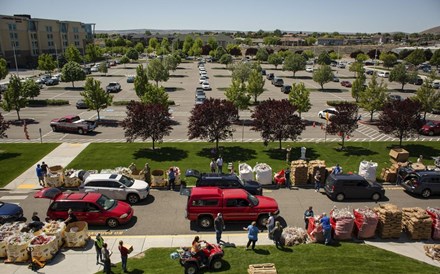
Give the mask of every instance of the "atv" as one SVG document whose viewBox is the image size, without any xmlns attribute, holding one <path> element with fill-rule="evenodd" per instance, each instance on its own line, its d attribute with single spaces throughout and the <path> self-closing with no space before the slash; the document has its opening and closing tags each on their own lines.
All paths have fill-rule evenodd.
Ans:
<svg viewBox="0 0 440 274">
<path fill-rule="evenodd" d="M 224 263 L 222 259 L 224 255 L 224 251 L 222 249 L 220 245 L 212 244 L 205 242 L 202 246 L 202 250 L 205 254 L 208 259 L 208 264 L 203 266 L 200 256 L 191 253 L 190 249 L 186 248 L 183 248 L 178 251 L 180 259 L 179 258 L 180 263 L 185 269 L 185 274 L 196 274 L 199 270 L 203 268 L 207 268 L 218 271 L 223 267 Z"/>
</svg>

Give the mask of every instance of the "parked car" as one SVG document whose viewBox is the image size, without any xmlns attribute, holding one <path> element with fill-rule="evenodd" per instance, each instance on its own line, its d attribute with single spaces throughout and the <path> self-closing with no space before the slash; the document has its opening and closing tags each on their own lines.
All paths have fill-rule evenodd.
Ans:
<svg viewBox="0 0 440 274">
<path fill-rule="evenodd" d="M 284 85 L 281 87 L 281 91 L 285 94 L 289 94 L 292 89 L 292 86 L 288 85 Z"/>
<path fill-rule="evenodd" d="M 434 136 L 435 135 L 439 135 L 440 133 L 440 121 L 427 121 L 422 127 L 420 130 L 420 133 L 424 135 Z"/>
<path fill-rule="evenodd" d="M 335 82 L 339 82 L 340 80 L 337 76 L 333 75 L 333 80 L 331 81 Z"/>
<path fill-rule="evenodd" d="M 127 79 L 127 83 L 134 83 L 135 77 L 136 76 L 128 76 Z"/>
<path fill-rule="evenodd" d="M 115 82 L 110 82 L 106 87 L 106 92 L 109 93 L 117 92 L 121 91 L 121 85 L 119 83 Z"/>
<path fill-rule="evenodd" d="M 98 72 L 99 70 L 99 65 L 96 65 L 90 68 L 90 72 Z"/>
<path fill-rule="evenodd" d="M 46 86 L 51 86 L 60 84 L 59 83 L 59 79 L 57 77 L 53 77 L 45 81 Z"/>
<path fill-rule="evenodd" d="M 411 193 L 420 195 L 424 198 L 429 198 L 431 195 L 440 194 L 440 171 L 417 171 L 408 174 L 404 179 L 402 186 L 406 191 Z"/>
<path fill-rule="evenodd" d="M 381 71 L 377 73 L 378 77 L 388 78 L 390 74 L 388 71 Z"/>
<path fill-rule="evenodd" d="M 195 102 L 196 105 L 203 104 L 206 99 L 206 97 L 196 97 Z"/>
<path fill-rule="evenodd" d="M 364 177 L 356 174 L 331 174 L 327 177 L 324 188 L 326 193 L 332 200 L 341 201 L 345 199 L 372 199 L 373 201 L 377 201 L 385 196 L 385 191 L 383 187 L 379 184 L 375 182 L 371 183 L 367 181 Z"/>
<path fill-rule="evenodd" d="M 432 84 L 432 87 L 435 89 L 439 89 L 440 87 L 440 82 L 436 81 L 435 80 Z"/>
<path fill-rule="evenodd" d="M 414 79 L 410 79 L 409 82 L 411 84 L 417 85 L 421 85 L 423 84 L 423 80 L 422 78 L 418 76 L 418 77 Z"/>
<path fill-rule="evenodd" d="M 65 220 L 68 216 L 68 210 L 71 209 L 79 221 L 84 221 L 92 225 L 106 225 L 111 228 L 114 228 L 122 224 L 128 223 L 132 218 L 134 214 L 134 211 L 130 205 L 124 202 L 111 199 L 104 195 L 99 193 L 87 192 L 89 193 L 62 192 L 57 188 L 45 188 L 35 193 L 34 198 L 46 198 L 52 200 L 47 211 L 47 216 L 53 220 Z"/>
<path fill-rule="evenodd" d="M 86 120 L 81 119 L 79 116 L 75 115 L 68 115 L 63 117 L 55 119 L 51 119 L 50 126 L 54 132 L 60 131 L 69 132 L 76 132 L 79 134 L 86 134 L 93 131 L 97 126 L 97 125 L 96 121 Z"/>
<path fill-rule="evenodd" d="M 404 99 L 399 95 L 393 94 L 389 94 L 388 96 L 388 100 L 391 101 L 401 101 Z"/>
<path fill-rule="evenodd" d="M 337 114 L 337 110 L 334 108 L 328 108 L 323 110 L 318 113 L 319 118 L 324 119 L 326 119 L 327 116 L 330 120 L 330 118 Z"/>
<path fill-rule="evenodd" d="M 340 68 L 345 68 L 346 66 L 346 64 L 344 63 L 338 63 L 337 67 Z"/>
<path fill-rule="evenodd" d="M 202 75 L 204 76 L 200 76 L 199 80 L 199 84 L 201 84 L 209 79 L 210 78 L 206 75 Z"/>
<path fill-rule="evenodd" d="M 306 72 L 313 72 L 314 71 L 313 67 L 306 67 Z"/>
<path fill-rule="evenodd" d="M 261 75 L 264 75 L 262 76 L 266 75 L 266 70 L 262 69 L 261 71 Z"/>
<path fill-rule="evenodd" d="M 186 210 L 186 218 L 192 221 L 196 221 L 200 227 L 206 229 L 213 226 L 215 216 L 219 213 L 222 213 L 225 222 L 234 221 L 256 221 L 260 227 L 265 227 L 268 218 L 270 213 L 277 215 L 279 211 L 278 203 L 273 198 L 261 196 L 255 196 L 247 192 L 243 189 L 223 189 L 216 187 L 196 187 L 191 189 L 187 203 Z"/>
<path fill-rule="evenodd" d="M 352 87 L 352 86 L 351 82 L 345 80 L 340 82 L 341 86 L 348 87 L 348 88 Z"/>
<path fill-rule="evenodd" d="M 85 102 L 85 101 L 81 99 L 77 101 L 76 104 L 76 108 L 79 109 L 88 109 L 88 107 Z"/>
<path fill-rule="evenodd" d="M 19 205 L 11 203 L 7 203 L 3 202 L 0 201 L 0 224 L 3 224 L 9 222 L 13 222 L 19 220 L 23 217 L 23 210 Z"/>
<path fill-rule="evenodd" d="M 204 90 L 212 90 L 212 89 L 208 81 L 204 81 L 202 84 L 203 91 Z"/>
<path fill-rule="evenodd" d="M 266 79 L 271 80 L 275 77 L 274 74 L 275 73 L 267 73 L 266 75 Z"/>
<path fill-rule="evenodd" d="M 249 180 L 243 181 L 241 178 L 234 174 L 205 173 L 200 173 L 198 170 L 188 169 L 185 174 L 186 177 L 193 177 L 197 178 L 196 187 L 204 187 L 213 186 L 221 188 L 237 188 L 244 189 L 250 193 L 254 195 L 262 195 L 263 193 L 262 185 L 258 182 Z"/>
<path fill-rule="evenodd" d="M 365 74 L 366 73 L 368 75 L 373 75 L 374 73 L 374 71 L 372 70 L 366 70 Z"/>
<path fill-rule="evenodd" d="M 285 84 L 284 83 L 283 79 L 278 77 L 274 77 L 272 80 L 272 84 L 277 87 L 281 87 Z"/>
<path fill-rule="evenodd" d="M 201 96 L 206 97 L 206 95 L 203 89 L 202 88 L 198 88 L 196 89 L 195 98 L 196 98 Z"/>
<path fill-rule="evenodd" d="M 52 78 L 51 77 L 50 75 L 43 75 L 41 76 L 40 77 L 40 78 L 36 80 L 36 83 L 39 84 L 46 84 L 46 80 L 47 81 Z"/>
<path fill-rule="evenodd" d="M 129 204 L 134 204 L 148 197 L 150 191 L 150 187 L 148 183 L 144 181 L 131 178 L 124 175 L 118 174 L 89 174 L 84 177 L 84 181 L 79 188 L 80 192 L 94 192 L 103 194 L 110 198 L 120 200 L 126 200 Z"/>
</svg>

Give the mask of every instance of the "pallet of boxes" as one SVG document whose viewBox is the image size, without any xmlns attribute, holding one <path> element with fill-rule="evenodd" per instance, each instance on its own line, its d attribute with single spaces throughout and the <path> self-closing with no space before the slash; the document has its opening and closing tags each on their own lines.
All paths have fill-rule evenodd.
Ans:
<svg viewBox="0 0 440 274">
<path fill-rule="evenodd" d="M 248 270 L 248 274 L 276 274 L 277 272 L 275 265 L 276 264 L 270 263 L 265 263 L 261 264 L 253 264 L 249 265 Z"/>
<path fill-rule="evenodd" d="M 326 164 L 324 160 L 313 160 L 308 162 L 308 178 L 309 183 L 313 184 L 314 182 L 314 177 L 317 171 L 319 171 L 321 176 L 320 182 L 321 186 L 323 186 L 325 182 L 327 173 Z"/>
<path fill-rule="evenodd" d="M 379 219 L 377 227 L 377 233 L 379 237 L 383 239 L 396 238 L 400 238 L 402 227 L 402 211 L 398 209 L 397 205 L 389 204 L 384 204 L 374 208 L 373 209 L 376 213 L 378 215 Z"/>
<path fill-rule="evenodd" d="M 49 167 L 49 171 L 45 178 L 45 187 L 59 187 L 63 185 L 64 181 L 64 169 L 62 166 L 58 165 L 54 166 Z"/>
<path fill-rule="evenodd" d="M 293 186 L 303 186 L 307 185 L 308 181 L 308 166 L 306 161 L 304 160 L 295 160 L 297 161 L 292 161 L 290 167 L 291 172 L 290 175 L 291 182 Z"/>
<path fill-rule="evenodd" d="M 402 218 L 402 228 L 406 231 L 408 235 L 411 240 L 427 240 L 431 238 L 431 233 L 432 221 L 430 215 L 424 209 L 417 207 L 412 207 L 410 208 L 402 208 L 403 215 Z"/>
<path fill-rule="evenodd" d="M 404 149 L 400 148 L 395 148 L 390 150 L 389 154 L 390 158 L 391 166 L 387 168 L 383 168 L 381 172 L 381 179 L 385 182 L 396 182 L 399 166 L 407 166 L 407 162 L 409 157 L 409 152 Z"/>
</svg>

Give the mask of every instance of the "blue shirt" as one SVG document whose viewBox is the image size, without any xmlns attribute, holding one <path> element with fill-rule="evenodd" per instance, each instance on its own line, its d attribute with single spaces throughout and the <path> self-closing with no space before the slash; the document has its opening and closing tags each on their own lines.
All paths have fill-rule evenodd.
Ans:
<svg viewBox="0 0 440 274">
<path fill-rule="evenodd" d="M 248 238 L 251 240 L 256 240 L 254 241 L 258 240 L 258 233 L 259 231 L 257 227 L 252 225 L 250 225 L 247 227 L 248 233 Z"/>
<path fill-rule="evenodd" d="M 320 223 L 321 223 L 324 230 L 329 230 L 331 229 L 330 220 L 328 216 L 324 216 L 326 217 L 321 218 Z"/>
<path fill-rule="evenodd" d="M 168 174 L 169 179 L 175 179 L 175 174 L 174 170 L 170 170 Z"/>
<path fill-rule="evenodd" d="M 43 171 L 41 167 L 37 167 L 36 169 L 36 173 L 38 177 L 42 177 L 43 175 Z"/>
</svg>

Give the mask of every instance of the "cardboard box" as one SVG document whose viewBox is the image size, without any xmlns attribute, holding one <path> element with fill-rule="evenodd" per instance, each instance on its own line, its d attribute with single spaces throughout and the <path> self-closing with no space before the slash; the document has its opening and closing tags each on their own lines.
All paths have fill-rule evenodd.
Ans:
<svg viewBox="0 0 440 274">
<path fill-rule="evenodd" d="M 128 252 L 129 255 L 132 251 L 133 253 L 133 246 L 131 245 L 123 244 L 124 247 L 127 248 Z"/>
<path fill-rule="evenodd" d="M 409 152 L 404 149 L 400 148 L 395 148 L 390 150 L 389 155 L 392 159 L 398 162 L 405 162 L 408 160 L 409 156 Z"/>
</svg>

